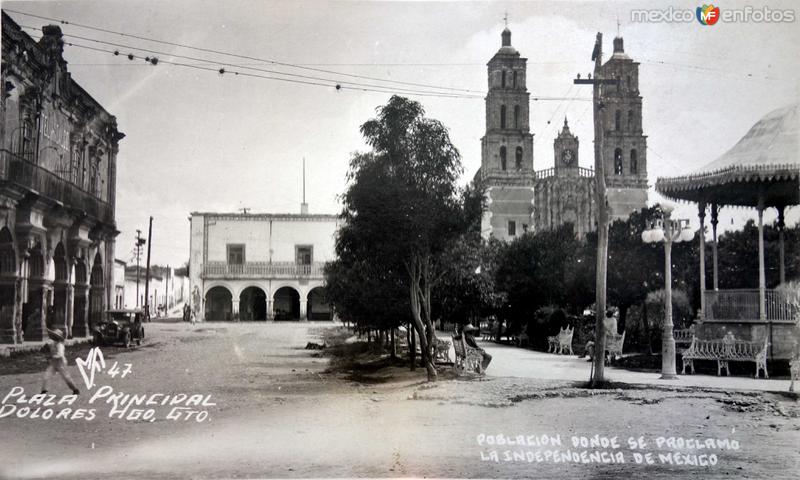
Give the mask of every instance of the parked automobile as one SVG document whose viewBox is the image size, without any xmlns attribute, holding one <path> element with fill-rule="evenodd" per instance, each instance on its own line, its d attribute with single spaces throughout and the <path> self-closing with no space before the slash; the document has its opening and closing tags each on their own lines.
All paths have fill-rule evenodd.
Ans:
<svg viewBox="0 0 800 480">
<path fill-rule="evenodd" d="M 140 346 L 145 336 L 144 328 L 142 324 L 144 313 L 141 309 L 121 309 L 119 310 L 107 310 L 105 319 L 93 327 L 93 341 L 95 346 L 121 344 L 127 348 L 134 342 Z"/>
</svg>

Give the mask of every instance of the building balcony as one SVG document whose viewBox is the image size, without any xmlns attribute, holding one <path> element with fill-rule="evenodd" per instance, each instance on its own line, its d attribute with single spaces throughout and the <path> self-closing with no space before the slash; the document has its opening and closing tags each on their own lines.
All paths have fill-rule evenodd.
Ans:
<svg viewBox="0 0 800 480">
<path fill-rule="evenodd" d="M 0 150 L 0 180 L 60 204 L 65 208 L 81 212 L 102 222 L 114 225 L 114 215 L 113 206 L 56 174 L 6 150 Z"/>
<path fill-rule="evenodd" d="M 747 323 L 760 321 L 759 308 L 759 289 L 733 289 L 731 290 L 708 290 L 704 292 L 706 308 L 705 317 L 707 321 L 738 322 Z M 797 306 L 790 303 L 782 292 L 774 290 L 765 290 L 765 311 L 766 321 L 772 323 L 794 323 L 800 311 Z"/>
<path fill-rule="evenodd" d="M 315 262 L 311 264 L 299 264 L 292 262 L 246 262 L 242 264 L 230 264 L 226 262 L 207 262 L 202 269 L 202 276 L 206 279 L 263 279 L 267 278 L 284 279 L 309 278 L 321 280 L 324 276 L 324 262 Z"/>
</svg>

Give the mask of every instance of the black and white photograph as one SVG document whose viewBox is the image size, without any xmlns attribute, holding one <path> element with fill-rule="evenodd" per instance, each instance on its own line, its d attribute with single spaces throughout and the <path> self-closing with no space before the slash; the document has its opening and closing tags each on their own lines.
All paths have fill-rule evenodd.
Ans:
<svg viewBox="0 0 800 480">
<path fill-rule="evenodd" d="M 800 470 L 800 7 L 790 0 L 676 1 L 83 0 L 2 0 L 0 135 L 0 480 L 157 479 L 797 479 Z"/>
</svg>

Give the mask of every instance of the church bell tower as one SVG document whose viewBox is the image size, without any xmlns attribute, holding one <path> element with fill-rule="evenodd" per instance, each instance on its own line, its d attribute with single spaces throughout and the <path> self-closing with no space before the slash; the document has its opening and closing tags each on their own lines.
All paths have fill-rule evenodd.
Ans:
<svg viewBox="0 0 800 480">
<path fill-rule="evenodd" d="M 507 241 L 527 231 L 531 223 L 534 173 L 533 168 L 533 136 L 530 131 L 529 94 L 526 87 L 526 60 L 511 44 L 511 32 L 506 26 L 501 35 L 501 47 L 488 63 L 488 93 L 485 100 L 486 133 L 482 139 L 482 164 L 477 176 L 483 182 L 487 197 L 487 208 L 482 221 L 482 235 L 487 239 L 490 235 Z"/>
<path fill-rule="evenodd" d="M 642 129 L 642 98 L 639 92 L 638 71 L 639 63 L 632 60 L 624 51 L 622 37 L 616 37 L 613 42 L 613 54 L 602 67 L 603 78 L 613 78 L 618 80 L 617 85 L 602 85 L 601 90 L 601 100 L 605 107 L 603 116 L 604 144 L 603 157 L 611 219 L 626 219 L 631 213 L 647 206 L 647 157 L 646 138 Z"/>
</svg>

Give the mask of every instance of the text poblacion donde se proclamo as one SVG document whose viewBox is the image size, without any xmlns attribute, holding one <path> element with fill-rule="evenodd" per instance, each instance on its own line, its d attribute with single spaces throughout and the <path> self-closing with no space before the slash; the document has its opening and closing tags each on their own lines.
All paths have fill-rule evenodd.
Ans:
<svg viewBox="0 0 800 480">
<path fill-rule="evenodd" d="M 698 436 L 689 437 L 679 436 L 631 436 L 621 437 L 596 434 L 587 436 L 575 435 L 568 436 L 543 434 L 510 435 L 481 433 L 476 438 L 477 444 L 481 447 L 480 458 L 484 462 L 533 463 L 615 464 L 691 466 L 712 467 L 718 464 L 720 453 L 724 451 L 737 451 L 741 449 L 739 441 L 734 439 Z"/>
</svg>

